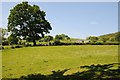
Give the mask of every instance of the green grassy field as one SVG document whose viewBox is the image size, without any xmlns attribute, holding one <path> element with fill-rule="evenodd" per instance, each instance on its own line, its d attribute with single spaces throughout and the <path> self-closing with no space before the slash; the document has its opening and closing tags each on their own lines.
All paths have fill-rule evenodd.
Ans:
<svg viewBox="0 0 120 80">
<path fill-rule="evenodd" d="M 65 73 L 66 74 L 74 73 L 74 72 L 82 70 L 78 67 L 85 65 L 98 64 L 114 63 L 118 62 L 118 46 L 116 45 L 81 45 L 79 46 L 51 46 L 33 47 L 26 47 L 14 49 L 6 49 L 2 51 L 2 74 L 3 78 L 12 78 L 19 77 L 23 75 L 32 74 L 36 73 L 49 74 L 54 70 L 61 70 L 71 68 L 70 70 Z"/>
</svg>

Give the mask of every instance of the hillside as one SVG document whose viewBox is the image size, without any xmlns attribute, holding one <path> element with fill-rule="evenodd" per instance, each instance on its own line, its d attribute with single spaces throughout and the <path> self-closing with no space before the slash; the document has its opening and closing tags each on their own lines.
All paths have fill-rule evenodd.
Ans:
<svg viewBox="0 0 120 80">
<path fill-rule="evenodd" d="M 109 34 L 105 34 L 98 37 L 115 37 L 118 34 L 118 32 L 115 32 L 115 33 L 109 33 Z M 119 33 L 120 33 L 120 32 Z"/>
<path fill-rule="evenodd" d="M 120 32 L 116 32 L 114 33 L 105 34 L 97 37 L 99 37 L 99 39 L 105 38 L 110 41 L 117 41 L 116 37 L 117 39 L 117 36 L 120 36 Z"/>
</svg>

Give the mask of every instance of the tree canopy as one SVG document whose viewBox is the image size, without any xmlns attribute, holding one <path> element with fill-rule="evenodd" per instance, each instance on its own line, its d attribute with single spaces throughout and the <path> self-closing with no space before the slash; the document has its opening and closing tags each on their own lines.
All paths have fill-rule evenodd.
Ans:
<svg viewBox="0 0 120 80">
<path fill-rule="evenodd" d="M 94 36 L 90 36 L 86 39 L 89 40 L 92 42 L 96 42 L 98 39 L 98 37 Z"/>
<path fill-rule="evenodd" d="M 49 41 L 53 40 L 53 36 L 47 35 L 49 36 L 45 36 L 44 39 L 45 42 L 49 42 Z"/>
<path fill-rule="evenodd" d="M 35 44 L 33 45 L 36 45 L 36 40 L 40 39 L 40 38 L 45 36 L 43 35 L 49 33 L 49 30 L 52 30 L 52 28 L 50 24 L 45 18 L 46 15 L 45 12 L 40 9 L 39 6 L 35 5 L 32 6 L 27 3 L 29 2 L 23 2 L 19 4 L 18 4 L 12 9 L 10 10 L 10 14 L 8 18 L 8 30 L 11 31 L 12 35 L 13 35 L 17 37 L 23 37 L 24 39 L 28 39 L 28 37 L 33 40 L 31 41 Z"/>
<path fill-rule="evenodd" d="M 58 40 L 67 40 L 71 38 L 67 35 L 63 34 L 59 34 L 55 36 L 55 39 Z"/>
<path fill-rule="evenodd" d="M 8 38 L 9 44 L 18 44 L 18 38 L 17 38 L 13 35 L 11 34 Z"/>
</svg>

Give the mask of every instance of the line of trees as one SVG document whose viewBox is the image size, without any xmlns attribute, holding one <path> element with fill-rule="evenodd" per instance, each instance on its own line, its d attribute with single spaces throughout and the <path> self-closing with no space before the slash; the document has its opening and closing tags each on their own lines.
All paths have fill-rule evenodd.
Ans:
<svg viewBox="0 0 120 80">
<path fill-rule="evenodd" d="M 39 40 L 41 41 L 39 42 L 47 42 L 55 40 L 69 40 L 70 38 L 68 35 L 64 34 L 57 34 L 54 39 L 53 35 L 52 37 L 51 35 L 45 36 Z"/>
<path fill-rule="evenodd" d="M 22 44 L 24 42 L 28 42 L 26 43 L 32 42 L 32 38 L 29 37 L 25 39 L 23 37 L 22 39 L 18 37 L 14 36 L 16 35 L 11 34 L 8 38 L 3 37 L 4 39 L 3 41 L 2 39 L 2 44 L 5 45 L 19 44 Z M 41 38 L 38 40 L 36 41 L 43 42 L 50 42 L 51 41 L 56 42 L 60 42 L 62 40 L 70 40 L 70 37 L 68 35 L 62 34 L 58 34 L 54 37 L 50 35 L 45 36 Z"/>
<path fill-rule="evenodd" d="M 32 37 L 28 37 L 24 38 L 16 37 L 16 36 L 12 34 L 8 37 L 5 37 L 6 33 L 8 36 L 8 32 L 7 34 L 8 30 L 6 29 L 1 29 L 1 34 L 2 32 L 1 36 L 2 40 L 1 40 L 3 45 L 7 45 L 18 44 L 25 44 L 31 42 L 32 42 Z M 113 36 L 106 36 L 108 35 L 104 36 L 97 36 L 99 37 L 94 36 L 90 36 L 86 38 L 87 39 L 82 42 L 87 41 L 89 41 L 86 43 L 100 43 L 98 42 L 103 43 L 116 42 L 120 41 L 120 32 L 116 32 L 118 33 L 113 34 Z M 60 44 L 61 40 L 63 43 L 64 41 L 67 42 L 68 41 L 70 43 L 74 42 L 78 42 L 77 38 L 76 40 L 71 40 L 73 39 L 68 36 L 69 35 L 63 34 L 58 34 L 54 37 L 50 35 L 48 35 L 38 39 L 38 40 L 35 41 L 39 42 L 37 41 L 42 42 L 51 42 L 52 40 L 52 43 L 55 42 L 55 44 Z"/>
</svg>

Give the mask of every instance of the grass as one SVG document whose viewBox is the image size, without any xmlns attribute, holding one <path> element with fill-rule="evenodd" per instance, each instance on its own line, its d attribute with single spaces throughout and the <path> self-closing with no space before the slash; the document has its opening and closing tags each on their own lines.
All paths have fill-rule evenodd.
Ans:
<svg viewBox="0 0 120 80">
<path fill-rule="evenodd" d="M 114 63 L 118 62 L 118 46 L 116 45 L 81 45 L 79 46 L 51 46 L 33 47 L 26 47 L 15 49 L 6 49 L 2 51 L 2 72 L 3 70 L 2 74 L 3 78 L 12 78 L 19 77 L 23 75 L 32 74 L 36 73 L 49 74 L 54 70 L 61 70 L 71 68 L 68 72 L 64 73 L 66 74 L 70 74 L 81 70 L 79 67 L 84 65 L 99 64 L 105 64 Z"/>
</svg>

